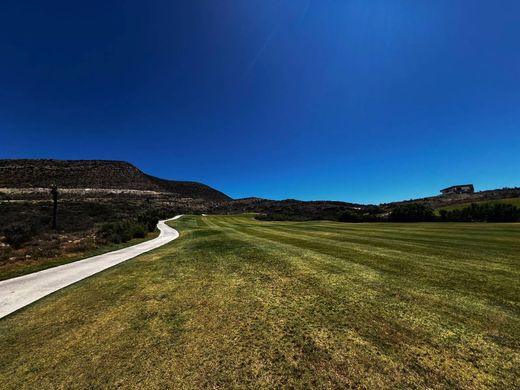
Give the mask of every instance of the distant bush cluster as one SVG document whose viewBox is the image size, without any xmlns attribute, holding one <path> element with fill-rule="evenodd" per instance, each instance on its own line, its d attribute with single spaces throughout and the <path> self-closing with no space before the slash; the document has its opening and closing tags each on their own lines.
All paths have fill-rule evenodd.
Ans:
<svg viewBox="0 0 520 390">
<path fill-rule="evenodd" d="M 144 225 L 140 224 L 133 220 L 124 220 L 122 221 L 107 223 L 103 224 L 100 230 L 100 235 L 102 239 L 108 242 L 115 243 L 123 243 L 128 241 L 134 238 L 142 238 L 146 236 L 147 231 Z"/>
<path fill-rule="evenodd" d="M 30 224 L 15 223 L 6 227 L 3 232 L 5 237 L 6 242 L 15 248 L 19 248 L 25 243 L 29 241 L 34 237 L 37 232 L 35 226 Z"/>
<path fill-rule="evenodd" d="M 386 220 L 386 217 L 381 216 L 384 210 L 377 206 L 370 206 L 362 210 L 364 211 L 352 210 L 346 210 L 339 213 L 336 219 L 341 222 L 381 222 Z"/>
<path fill-rule="evenodd" d="M 102 239 L 108 242 L 115 243 L 123 243 L 135 238 L 144 238 L 148 232 L 152 232 L 154 231 L 159 220 L 158 213 L 152 210 L 148 210 L 138 215 L 137 218 L 127 219 L 120 221 L 103 224 L 99 232 Z"/>
<path fill-rule="evenodd" d="M 258 215 L 255 217 L 257 220 L 270 221 L 297 221 L 301 222 L 315 219 L 316 220 L 322 218 L 309 218 L 308 216 L 295 214 L 296 213 L 288 213 L 277 212 L 273 213 L 267 213 Z"/>
<path fill-rule="evenodd" d="M 410 203 L 397 206 L 390 213 L 386 214 L 377 208 L 360 211 L 354 210 L 343 211 L 337 215 L 337 220 L 341 222 L 449 222 L 516 222 L 520 221 L 520 208 L 514 205 L 502 203 L 492 204 L 488 203 L 482 204 L 478 204 L 474 203 L 469 206 L 460 209 L 448 210 L 440 210 L 439 215 L 435 215 L 434 209 L 419 203 Z"/>
<path fill-rule="evenodd" d="M 422 204 L 416 203 L 400 205 L 393 209 L 389 216 L 389 220 L 392 222 L 429 222 L 434 220 L 435 218 L 433 209 L 429 207 Z"/>
<path fill-rule="evenodd" d="M 164 213 L 162 213 L 156 210 L 148 210 L 141 212 L 137 217 L 137 222 L 140 224 L 144 225 L 146 227 L 147 231 L 152 232 L 154 231 L 160 218 L 164 218 Z"/>
<path fill-rule="evenodd" d="M 462 209 L 446 210 L 439 210 L 440 221 L 465 222 L 515 222 L 520 221 L 520 208 L 514 205 L 502 203 L 492 204 L 478 204 L 474 203 Z"/>
<path fill-rule="evenodd" d="M 395 208 L 389 215 L 389 220 L 395 222 L 428 222 L 432 221 L 451 222 L 516 222 L 520 221 L 520 208 L 512 204 L 498 203 L 494 204 L 488 203 L 480 204 L 474 203 L 464 208 L 449 210 L 439 210 L 439 216 L 435 215 L 433 209 L 420 204 L 411 204 L 401 205 Z"/>
</svg>

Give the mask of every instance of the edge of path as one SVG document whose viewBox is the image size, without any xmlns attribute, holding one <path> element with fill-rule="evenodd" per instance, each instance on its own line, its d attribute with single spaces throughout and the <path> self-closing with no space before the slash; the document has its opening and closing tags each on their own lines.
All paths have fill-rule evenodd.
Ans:
<svg viewBox="0 0 520 390">
<path fill-rule="evenodd" d="M 157 227 L 160 231 L 159 236 L 153 239 L 135 245 L 65 264 L 9 279 L 0 281 L 0 319 L 50 294 L 77 282 L 123 262 L 160 247 L 178 238 L 179 232 L 165 223 L 179 218 L 183 215 L 178 215 L 172 218 L 159 221 Z"/>
</svg>

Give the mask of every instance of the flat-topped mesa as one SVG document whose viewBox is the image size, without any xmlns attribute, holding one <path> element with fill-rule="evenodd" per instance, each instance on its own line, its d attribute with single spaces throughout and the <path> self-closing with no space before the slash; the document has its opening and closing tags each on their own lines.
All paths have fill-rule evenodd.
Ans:
<svg viewBox="0 0 520 390">
<path fill-rule="evenodd" d="M 29 188 L 46 188 L 55 183 L 62 188 L 102 188 L 148 190 L 158 190 L 157 186 L 147 180 L 142 172 L 131 164 L 120 161 L 80 160 L 0 160 L 0 187 Z"/>
<path fill-rule="evenodd" d="M 192 182 L 164 180 L 146 174 L 128 162 L 103 160 L 57 160 L 19 159 L 17 160 L 0 160 L 0 188 L 8 188 L 25 189 L 48 188 L 54 184 L 63 189 L 118 190 L 142 191 L 171 194 L 179 198 L 189 198 L 220 202 L 231 200 L 228 196 L 204 184 Z"/>
</svg>

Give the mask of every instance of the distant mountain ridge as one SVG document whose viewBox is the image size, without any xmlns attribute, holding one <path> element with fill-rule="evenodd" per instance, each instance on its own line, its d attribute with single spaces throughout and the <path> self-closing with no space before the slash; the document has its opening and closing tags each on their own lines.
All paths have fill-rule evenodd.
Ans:
<svg viewBox="0 0 520 390">
<path fill-rule="evenodd" d="M 61 188 L 100 189 L 110 189 L 152 191 L 171 194 L 180 198 L 202 199 L 206 201 L 223 202 L 231 200 L 229 196 L 213 188 L 201 183 L 196 182 L 168 180 L 159 178 L 146 174 L 128 162 L 108 160 L 64 160 L 42 159 L 13 159 L 9 160 L 0 160 L 0 188 L 48 188 L 54 183 Z"/>
</svg>

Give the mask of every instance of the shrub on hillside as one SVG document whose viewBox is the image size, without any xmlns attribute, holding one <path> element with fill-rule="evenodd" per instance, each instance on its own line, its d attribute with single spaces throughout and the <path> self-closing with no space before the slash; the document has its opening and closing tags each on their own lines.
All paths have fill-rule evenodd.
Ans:
<svg viewBox="0 0 520 390">
<path fill-rule="evenodd" d="M 514 205 L 510 204 L 478 204 L 474 203 L 461 209 L 447 210 L 439 210 L 440 220 L 444 221 L 459 222 L 515 222 L 520 221 L 520 209 Z"/>
<path fill-rule="evenodd" d="M 434 220 L 434 214 L 433 209 L 422 204 L 416 203 L 406 204 L 400 205 L 393 209 L 389 216 L 389 220 L 393 222 L 425 222 Z"/>
<path fill-rule="evenodd" d="M 152 232 L 155 230 L 160 217 L 159 216 L 159 212 L 154 210 L 146 210 L 139 214 L 137 218 L 138 223 L 139 223 L 147 227 L 148 232 Z"/>
<path fill-rule="evenodd" d="M 510 204 L 493 204 L 488 210 L 488 212 L 485 219 L 489 222 L 515 222 L 520 221 L 520 208 L 514 205 Z"/>
<path fill-rule="evenodd" d="M 89 216 L 90 217 L 101 217 L 105 216 L 110 213 L 111 209 L 110 205 L 102 203 L 96 202 L 85 202 L 83 205 L 84 210 L 85 214 Z"/>
<path fill-rule="evenodd" d="M 370 206 L 362 210 L 346 210 L 339 212 L 336 219 L 340 222 L 348 222 L 352 223 L 365 222 L 386 222 L 387 220 L 386 216 L 380 214 L 381 210 L 380 208 Z"/>
<path fill-rule="evenodd" d="M 363 222 L 364 220 L 363 215 L 354 211 L 346 210 L 341 212 L 338 215 L 338 221 L 343 222 Z"/>
<path fill-rule="evenodd" d="M 36 230 L 33 225 L 27 224 L 16 223 L 10 225 L 4 229 L 4 235 L 7 243 L 11 245 L 15 248 L 19 248 L 25 243 L 29 241 L 33 238 L 36 233 Z"/>
<path fill-rule="evenodd" d="M 105 241 L 115 243 L 123 243 L 128 241 L 134 238 L 144 238 L 148 231 L 147 226 L 132 220 L 125 220 L 117 222 L 103 224 L 100 230 L 100 235 Z"/>
<path fill-rule="evenodd" d="M 368 214 L 369 215 L 379 215 L 384 213 L 385 211 L 382 207 L 375 205 L 368 205 L 368 206 L 364 208 L 364 212 Z"/>
</svg>

